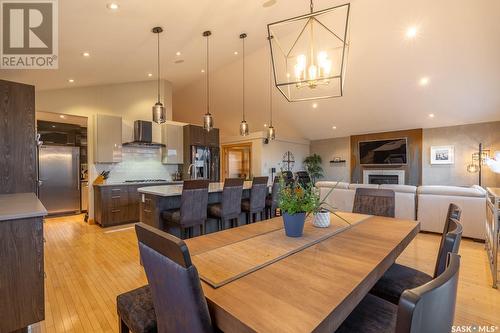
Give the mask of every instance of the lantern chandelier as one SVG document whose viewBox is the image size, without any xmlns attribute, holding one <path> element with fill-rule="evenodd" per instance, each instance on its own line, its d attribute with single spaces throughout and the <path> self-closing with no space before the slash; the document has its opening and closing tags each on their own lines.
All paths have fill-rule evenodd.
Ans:
<svg viewBox="0 0 500 333">
<path fill-rule="evenodd" d="M 289 102 L 339 97 L 343 95 L 343 86 L 347 61 L 348 37 L 348 24 L 350 7 L 349 3 L 315 12 L 312 0 L 310 0 L 310 13 L 297 17 L 273 23 L 268 24 L 268 32 L 274 76 L 276 86 Z"/>
</svg>

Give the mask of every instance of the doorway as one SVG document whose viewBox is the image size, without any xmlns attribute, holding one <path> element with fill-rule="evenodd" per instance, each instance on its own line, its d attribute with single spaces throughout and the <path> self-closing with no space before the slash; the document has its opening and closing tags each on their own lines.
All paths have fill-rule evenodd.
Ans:
<svg viewBox="0 0 500 333">
<path fill-rule="evenodd" d="M 252 164 L 251 162 L 252 158 L 252 143 L 240 143 L 242 144 L 222 145 L 222 182 L 226 178 L 242 178 L 246 180 L 249 180 L 251 176 Z"/>
</svg>

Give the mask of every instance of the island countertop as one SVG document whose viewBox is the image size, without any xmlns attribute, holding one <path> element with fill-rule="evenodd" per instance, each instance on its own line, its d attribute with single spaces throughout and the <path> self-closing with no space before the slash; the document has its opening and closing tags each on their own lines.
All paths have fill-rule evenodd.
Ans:
<svg viewBox="0 0 500 333">
<path fill-rule="evenodd" d="M 16 194 L 6 194 L 0 195 L 0 221 L 3 221 L 35 217 L 46 216 L 48 212 L 39 200 L 34 193 L 18 193 Z"/>
<path fill-rule="evenodd" d="M 172 185 L 152 186 L 139 188 L 138 191 L 139 193 L 159 196 L 164 197 L 180 196 L 182 194 L 182 190 L 183 186 L 181 184 L 177 185 Z M 222 192 L 224 185 L 221 181 L 217 183 L 209 183 L 209 193 Z M 252 181 L 245 181 L 243 187 L 244 191 L 245 190 L 251 189 L 252 185 Z"/>
</svg>

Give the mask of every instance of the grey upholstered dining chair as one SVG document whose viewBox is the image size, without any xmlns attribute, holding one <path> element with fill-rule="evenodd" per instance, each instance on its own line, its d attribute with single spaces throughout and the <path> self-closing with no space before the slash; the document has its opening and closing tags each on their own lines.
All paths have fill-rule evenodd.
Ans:
<svg viewBox="0 0 500 333">
<path fill-rule="evenodd" d="M 158 333 L 177 332 L 188 332 L 197 333 L 214 332 L 213 326 L 196 267 L 192 265 L 191 258 L 186 244 L 181 240 L 158 229 L 140 223 L 135 226 L 139 244 L 139 249 L 149 285 L 156 315 Z"/>
<path fill-rule="evenodd" d="M 353 213 L 357 213 L 370 215 L 390 217 L 395 217 L 395 195 L 394 190 L 365 188 L 357 188 L 356 190 L 353 209 Z"/>
<path fill-rule="evenodd" d="M 445 269 L 448 253 L 452 253 L 457 254 L 459 250 L 462 234 L 462 226 L 456 219 L 450 216 L 460 216 L 460 209 L 454 205 L 450 207 L 447 221 L 438 252 L 435 269 L 432 276 L 418 270 L 402 265 L 396 263 L 391 266 L 380 280 L 375 284 L 370 293 L 386 300 L 394 304 L 398 304 L 400 297 L 404 290 L 413 288 L 428 282 L 442 274 Z"/>
<path fill-rule="evenodd" d="M 250 194 L 250 198 L 241 200 L 241 206 L 242 211 L 246 213 L 246 220 L 247 224 L 254 222 L 257 214 L 261 215 L 260 216 L 260 220 L 262 220 L 265 209 L 266 203 L 266 198 L 269 192 L 267 182 L 268 184 L 268 177 L 255 177 L 252 182 L 252 186 Z"/>
<path fill-rule="evenodd" d="M 460 258 L 457 254 L 449 253 L 447 267 L 443 273 L 436 278 L 421 286 L 404 291 L 398 306 L 392 303 L 370 294 L 366 296 L 341 325 L 336 333 L 438 333 L 451 332 L 455 312 L 457 288 L 460 263 Z"/>
<path fill-rule="evenodd" d="M 276 216 L 276 212 L 279 205 L 279 198 L 280 186 L 279 177 L 275 177 L 272 187 L 271 194 L 269 194 L 266 198 L 266 218 L 272 218 Z"/>
<path fill-rule="evenodd" d="M 220 203 L 216 203 L 208 205 L 208 214 L 210 218 L 214 218 L 218 220 L 218 229 L 221 230 L 230 227 L 238 226 L 239 218 L 241 214 L 241 204 L 244 180 L 240 178 L 226 178 L 224 184 L 222 195 L 222 199 Z"/>
<path fill-rule="evenodd" d="M 192 235 L 193 228 L 199 226 L 201 235 L 204 233 L 207 216 L 208 194 L 209 180 L 188 180 L 183 182 L 183 188 L 181 198 L 181 205 L 180 209 L 167 210 L 162 212 L 162 219 L 169 225 L 180 227 L 180 238 L 183 239 Z M 189 230 L 190 235 L 185 232 Z"/>
</svg>

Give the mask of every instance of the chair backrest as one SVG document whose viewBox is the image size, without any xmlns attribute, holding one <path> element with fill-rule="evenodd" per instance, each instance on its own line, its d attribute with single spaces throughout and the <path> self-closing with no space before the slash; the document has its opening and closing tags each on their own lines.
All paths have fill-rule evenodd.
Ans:
<svg viewBox="0 0 500 333">
<path fill-rule="evenodd" d="M 397 320 L 395 333 L 437 333 L 450 332 L 452 327 L 455 313 L 456 297 L 460 263 L 460 257 L 456 254 L 450 253 L 448 259 L 448 264 L 445 270 L 440 276 L 425 284 L 416 288 L 404 291 L 400 299 L 398 307 Z"/>
<path fill-rule="evenodd" d="M 275 177 L 272 187 L 271 196 L 272 202 L 272 206 L 274 207 L 278 207 L 279 203 L 280 182 L 280 181 L 279 177 Z"/>
<path fill-rule="evenodd" d="M 196 268 L 192 264 L 188 249 L 183 241 L 160 230 L 139 222 L 135 227 L 139 243 L 140 254 L 152 295 L 159 333 L 174 332 L 213 332 L 212 322 Z"/>
<path fill-rule="evenodd" d="M 294 180 L 293 173 L 290 171 L 284 171 L 282 172 L 284 179 L 285 183 L 287 186 L 291 184 L 293 184 Z"/>
<path fill-rule="evenodd" d="M 181 204 L 180 211 L 181 217 L 180 221 L 181 225 L 185 225 L 188 226 L 201 223 L 207 219 L 208 194 L 209 180 L 187 180 L 183 182 L 183 189 L 181 199 Z"/>
<path fill-rule="evenodd" d="M 311 179 L 308 173 L 304 171 L 298 171 L 296 174 L 296 181 L 304 188 L 311 186 Z"/>
<path fill-rule="evenodd" d="M 356 190 L 353 209 L 353 213 L 357 213 L 371 215 L 390 217 L 395 217 L 395 194 L 394 190 L 365 188 L 357 188 Z"/>
<path fill-rule="evenodd" d="M 448 226 L 447 228 L 448 232 L 445 234 L 443 234 L 438 252 L 433 278 L 437 277 L 445 271 L 448 253 L 452 253 L 457 254 L 459 250 L 462 234 L 463 229 L 461 224 L 454 217 L 449 217 L 447 221 Z"/>
<path fill-rule="evenodd" d="M 224 184 L 222 195 L 222 200 L 221 204 L 222 212 L 223 217 L 228 216 L 233 216 L 241 214 L 241 203 L 242 195 L 244 180 L 240 178 L 226 178 Z"/>
<path fill-rule="evenodd" d="M 269 193 L 267 183 L 268 185 L 268 177 L 254 177 L 252 183 L 252 187 L 250 195 L 250 211 L 261 210 L 265 210 L 265 204 L 266 198 Z"/>
</svg>

